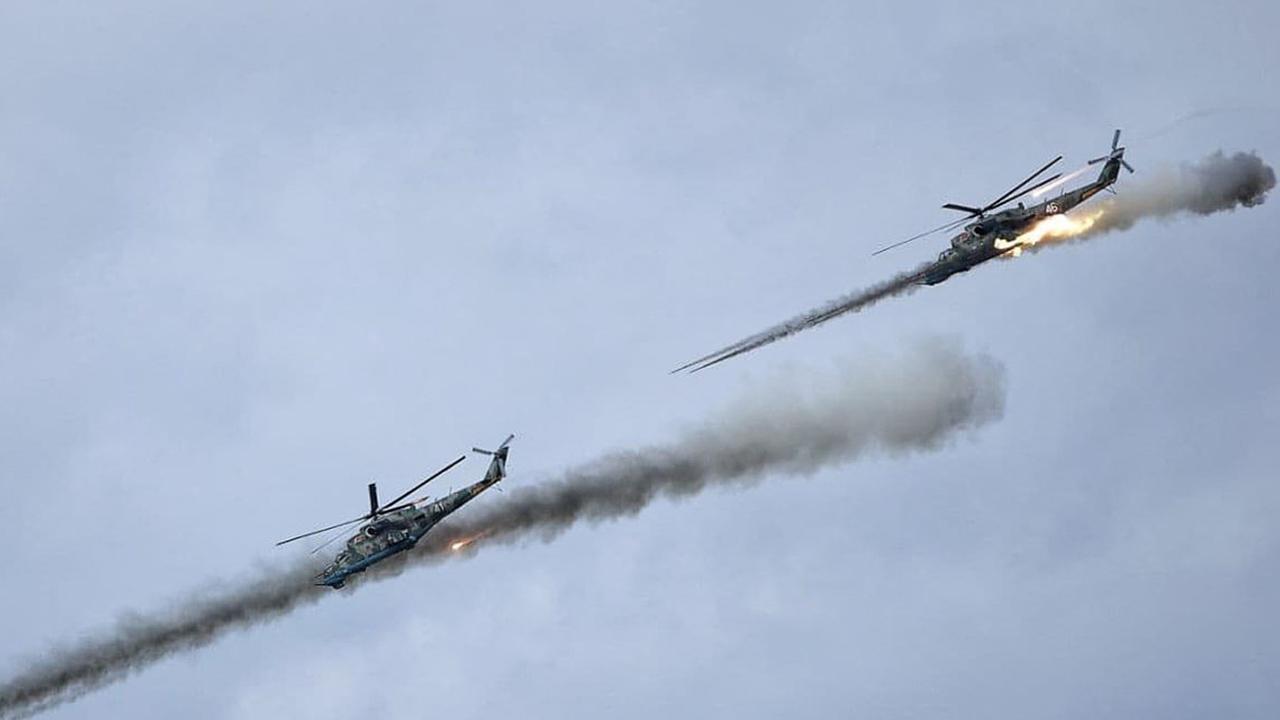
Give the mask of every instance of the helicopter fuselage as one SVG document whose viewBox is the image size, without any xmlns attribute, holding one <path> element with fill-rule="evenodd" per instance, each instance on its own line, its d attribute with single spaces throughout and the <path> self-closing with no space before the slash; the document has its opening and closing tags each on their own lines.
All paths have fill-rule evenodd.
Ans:
<svg viewBox="0 0 1280 720">
<path fill-rule="evenodd" d="M 1016 238 L 1046 218 L 1069 211 L 1108 187 L 1116 181 L 1123 156 L 1121 152 L 1109 160 L 1095 181 L 1031 206 L 1018 206 L 982 217 L 969 224 L 950 240 L 951 247 L 943 251 L 936 260 L 921 272 L 916 282 L 927 285 L 936 285 L 951 277 L 1013 250 L 1017 247 Z"/>
<path fill-rule="evenodd" d="M 436 524 L 505 477 L 506 446 L 499 449 L 484 479 L 431 502 L 421 505 L 413 504 L 379 515 L 361 527 L 347 542 L 346 547 L 323 572 L 318 575 L 315 584 L 337 589 L 343 587 L 348 579 L 389 558 L 414 547 Z"/>
</svg>

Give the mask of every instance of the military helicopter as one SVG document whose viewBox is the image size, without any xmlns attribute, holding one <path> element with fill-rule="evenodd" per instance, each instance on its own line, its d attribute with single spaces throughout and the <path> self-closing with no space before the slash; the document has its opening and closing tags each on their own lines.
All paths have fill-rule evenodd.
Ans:
<svg viewBox="0 0 1280 720">
<path fill-rule="evenodd" d="M 1124 158 L 1125 148 L 1118 145 L 1121 130 L 1117 129 L 1114 133 L 1109 154 L 1088 161 L 1088 165 L 1105 162 L 1098 178 L 1092 182 L 1029 207 L 1020 202 L 1016 207 L 989 214 L 993 210 L 1049 185 L 1061 177 L 1059 173 L 1027 186 L 1063 158 L 1061 154 L 1007 192 L 981 207 L 951 203 L 943 204 L 943 208 L 965 212 L 963 218 L 876 251 L 875 255 L 934 233 L 954 229 L 965 222 L 964 229 L 950 240 L 951 247 L 942 252 L 937 260 L 921 271 L 915 281 L 919 284 L 936 285 L 957 274 L 1018 248 L 1017 237 L 1045 218 L 1071 210 L 1103 190 L 1110 190 L 1118 178 L 1121 166 L 1132 174 L 1133 169 Z"/>
<path fill-rule="evenodd" d="M 1120 129 L 1114 132 L 1109 153 L 1089 161 L 1087 165 L 1065 176 L 1060 173 L 1037 180 L 1063 158 L 1060 154 L 1007 192 L 981 207 L 949 203 L 942 207 L 965 213 L 964 217 L 881 249 L 874 255 L 938 232 L 949 231 L 964 226 L 937 259 L 859 292 L 849 294 L 680 366 L 670 373 L 697 372 L 852 311 L 860 309 L 917 285 L 935 285 L 989 260 L 1036 242 L 1025 234 L 1043 220 L 1071 210 L 1103 190 L 1111 191 L 1121 168 L 1135 172 L 1124 158 L 1125 148 L 1119 146 Z M 1016 207 L 992 212 L 1030 193 L 1046 194 L 1085 172 L 1089 165 L 1105 163 L 1096 180 L 1029 207 L 1020 201 Z"/>
<path fill-rule="evenodd" d="M 409 495 L 462 462 L 467 456 L 461 456 L 388 503 L 379 504 L 376 483 L 368 484 L 370 508 L 368 513 L 357 518 L 279 541 L 278 546 L 341 528 L 358 522 L 367 521 L 347 542 L 331 564 L 316 576 L 316 585 L 342 588 L 349 577 L 362 572 L 379 562 L 413 547 L 441 520 L 506 477 L 506 463 L 510 442 L 515 436 L 510 434 L 494 451 L 474 447 L 472 451 L 492 457 L 483 480 L 428 503 L 426 497 L 404 502 Z"/>
</svg>

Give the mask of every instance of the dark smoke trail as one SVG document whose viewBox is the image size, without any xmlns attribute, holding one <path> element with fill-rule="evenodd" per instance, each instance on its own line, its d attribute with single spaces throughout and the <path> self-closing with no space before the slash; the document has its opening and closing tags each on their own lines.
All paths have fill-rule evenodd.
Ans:
<svg viewBox="0 0 1280 720">
<path fill-rule="evenodd" d="M 598 522 L 634 515 L 656 499 L 690 497 L 713 485 L 745 485 L 774 472 L 801 476 L 875 451 L 895 454 L 936 449 L 963 430 L 976 428 L 1001 416 L 1004 393 L 1002 369 L 987 357 L 966 355 L 952 346 L 934 343 L 897 358 L 867 360 L 824 377 L 805 374 L 759 388 L 671 444 L 611 454 L 566 473 L 555 481 L 518 489 L 505 500 L 464 509 L 462 519 L 434 529 L 417 548 L 375 568 L 368 580 L 391 577 L 411 565 L 471 554 L 449 552 L 450 543 L 463 538 L 479 540 L 468 547 L 538 537 L 546 541 L 580 520 Z M 76 698 L 175 653 L 201 647 L 227 633 L 276 618 L 333 592 L 310 584 L 317 567 L 302 565 L 231 589 L 209 599 L 194 599 L 161 614 L 129 616 L 103 636 L 47 653 L 18 676 L 0 685 L 0 717 L 26 716 Z"/>
<path fill-rule="evenodd" d="M 231 629 L 246 628 L 282 615 L 301 605 L 320 599 L 325 589 L 313 586 L 312 577 L 320 569 L 310 563 L 287 569 L 268 570 L 259 578 L 212 597 L 196 597 L 166 612 L 147 616 L 129 613 L 119 619 L 115 628 L 104 637 L 49 651 L 22 674 L 0 686 L 0 717 L 27 717 L 78 698 L 95 689 L 119 680 L 173 653 L 204 646 Z"/>
<path fill-rule="evenodd" d="M 688 370 L 697 372 L 734 357 L 785 338 L 800 331 L 813 327 L 846 313 L 857 312 L 889 297 L 910 293 L 919 287 L 917 281 L 928 265 L 922 265 L 914 270 L 900 274 L 888 280 L 859 291 L 842 296 L 823 305 L 756 334 L 678 367 L 672 373 Z"/>
<path fill-rule="evenodd" d="M 1144 177 L 1135 175 L 1135 180 L 1116 185 L 1120 194 L 1102 201 L 1095 208 L 1102 212 L 1092 226 L 1080 234 L 1068 237 L 1046 237 L 1027 250 L 1039 250 L 1046 246 L 1082 240 L 1113 231 L 1126 230 L 1142 219 L 1151 218 L 1170 220 L 1182 215 L 1207 215 L 1260 205 L 1276 184 L 1276 172 L 1255 153 L 1238 152 L 1228 156 L 1220 150 L 1195 163 L 1155 171 Z"/>
</svg>

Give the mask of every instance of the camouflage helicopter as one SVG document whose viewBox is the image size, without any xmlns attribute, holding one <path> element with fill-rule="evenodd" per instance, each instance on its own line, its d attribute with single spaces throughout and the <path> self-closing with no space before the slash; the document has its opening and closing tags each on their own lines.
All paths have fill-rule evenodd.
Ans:
<svg viewBox="0 0 1280 720">
<path fill-rule="evenodd" d="M 316 585 L 342 588 L 349 577 L 362 572 L 379 562 L 413 547 L 441 520 L 506 477 L 506 463 L 512 434 L 494 450 L 472 448 L 475 452 L 493 457 L 483 479 L 475 483 L 428 503 L 426 497 L 404 502 L 405 498 L 463 461 L 463 455 L 388 503 L 379 504 L 376 483 L 368 484 L 370 508 L 368 513 L 357 518 L 279 541 L 278 546 L 341 528 L 358 522 L 367 521 L 347 542 L 331 564 L 316 576 Z M 327 542 L 312 552 L 323 549 Z"/>
<path fill-rule="evenodd" d="M 964 229 L 950 240 L 951 247 L 943 251 L 936 260 L 921 272 L 915 280 L 918 284 L 934 285 L 1012 250 L 1018 246 L 1017 237 L 1045 218 L 1071 210 L 1103 190 L 1110 190 L 1118 178 L 1121 166 L 1132 174 L 1133 169 L 1124 159 L 1125 148 L 1118 145 L 1121 130 L 1116 129 L 1109 154 L 1088 161 L 1088 165 L 1105 162 L 1098 178 L 1092 182 L 1029 207 L 1020 202 L 1016 207 L 989 214 L 993 210 L 1046 186 L 1060 178 L 1062 174 L 1056 174 L 1027 186 L 1063 158 L 1059 155 L 1009 191 L 981 207 L 947 203 L 942 208 L 965 212 L 963 218 L 876 251 L 875 255 L 934 233 L 954 229 L 965 222 Z"/>
</svg>

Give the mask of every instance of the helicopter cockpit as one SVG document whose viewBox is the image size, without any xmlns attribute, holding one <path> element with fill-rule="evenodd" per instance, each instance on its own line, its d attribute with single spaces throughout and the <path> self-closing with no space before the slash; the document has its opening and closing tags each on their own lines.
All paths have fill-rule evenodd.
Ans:
<svg viewBox="0 0 1280 720">
<path fill-rule="evenodd" d="M 353 536 L 349 539 L 347 544 L 348 550 L 366 556 L 407 539 L 410 534 L 411 527 L 410 523 L 399 521 L 389 521 L 385 519 L 379 519 L 364 526 Z"/>
</svg>

